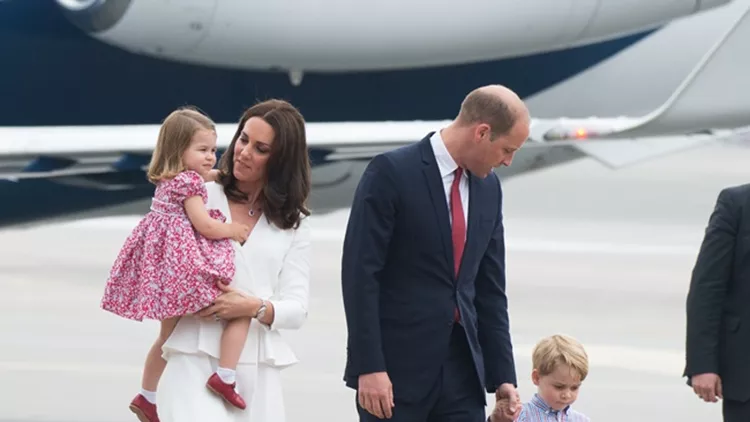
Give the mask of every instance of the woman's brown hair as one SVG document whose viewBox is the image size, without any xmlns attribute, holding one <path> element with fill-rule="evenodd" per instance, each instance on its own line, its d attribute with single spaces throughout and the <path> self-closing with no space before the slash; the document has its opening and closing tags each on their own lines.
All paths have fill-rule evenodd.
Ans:
<svg viewBox="0 0 750 422">
<path fill-rule="evenodd" d="M 172 178 L 186 170 L 182 160 L 183 154 L 189 147 L 195 133 L 200 130 L 206 130 L 215 131 L 215 124 L 211 119 L 192 106 L 187 106 L 171 112 L 164 120 L 160 128 L 155 149 L 154 149 L 148 170 L 147 177 L 150 182 L 156 184 L 163 180 Z"/>
<path fill-rule="evenodd" d="M 273 224 L 282 229 L 297 228 L 303 215 L 309 216 L 310 212 L 306 205 L 311 187 L 311 166 L 308 153 L 304 118 L 294 106 L 283 100 L 272 99 L 258 103 L 245 111 L 240 120 L 236 131 L 228 148 L 222 156 L 219 164 L 220 174 L 218 182 L 224 187 L 224 192 L 230 200 L 243 203 L 248 201 L 247 194 L 240 191 L 237 186 L 237 180 L 234 175 L 234 152 L 235 146 L 248 119 L 255 117 L 261 118 L 272 127 L 275 135 L 266 169 L 265 185 L 262 192 L 264 214 Z"/>
</svg>

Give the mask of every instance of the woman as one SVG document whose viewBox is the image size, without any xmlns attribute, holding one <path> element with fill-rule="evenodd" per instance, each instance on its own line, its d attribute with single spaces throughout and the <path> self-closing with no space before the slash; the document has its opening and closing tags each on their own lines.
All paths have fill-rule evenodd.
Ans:
<svg viewBox="0 0 750 422">
<path fill-rule="evenodd" d="M 167 365 L 159 384 L 157 402 L 160 422 L 285 421 L 280 370 L 297 362 L 296 356 L 280 334 L 278 329 L 299 329 L 306 319 L 308 302 L 310 231 L 306 217 L 310 214 L 305 205 L 310 189 L 310 169 L 303 116 L 292 106 L 285 101 L 269 100 L 255 105 L 244 113 L 231 143 L 221 160 L 219 182 L 207 184 L 209 208 L 218 208 L 232 221 L 242 223 L 252 228 L 245 244 L 234 243 L 236 274 L 231 286 L 209 307 L 200 312 L 200 318 L 182 318 L 162 349 Z M 248 406 L 241 410 L 226 403 L 206 387 L 206 380 L 217 369 L 222 321 L 240 316 L 254 317 L 236 372 L 236 389 Z"/>
</svg>

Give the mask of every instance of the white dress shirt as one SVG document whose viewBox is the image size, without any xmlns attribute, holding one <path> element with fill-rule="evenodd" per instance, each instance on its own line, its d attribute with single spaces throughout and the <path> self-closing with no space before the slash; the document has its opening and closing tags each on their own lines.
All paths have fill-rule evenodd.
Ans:
<svg viewBox="0 0 750 422">
<path fill-rule="evenodd" d="M 430 140 L 431 144 L 438 166 L 440 174 L 441 175 L 449 213 L 449 219 L 452 225 L 452 217 L 450 213 L 450 193 L 455 174 L 454 173 L 458 166 L 449 153 L 442 138 L 439 130 L 433 134 Z M 468 227 L 469 201 L 469 179 L 466 170 L 464 169 L 459 185 L 459 189 L 466 227 Z"/>
</svg>

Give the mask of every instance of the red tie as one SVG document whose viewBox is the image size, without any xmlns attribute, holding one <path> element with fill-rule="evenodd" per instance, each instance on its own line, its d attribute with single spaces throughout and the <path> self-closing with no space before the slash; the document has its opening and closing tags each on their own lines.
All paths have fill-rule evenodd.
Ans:
<svg viewBox="0 0 750 422">
<path fill-rule="evenodd" d="M 455 172 L 454 180 L 451 187 L 450 200 L 450 208 L 452 220 L 452 237 L 454 260 L 454 268 L 455 276 L 458 277 L 459 270 L 466 239 L 466 227 L 463 208 L 459 189 L 459 185 L 462 175 L 463 170 L 459 167 Z M 460 321 L 460 317 L 458 309 L 456 307 L 454 318 L 456 322 Z"/>
</svg>

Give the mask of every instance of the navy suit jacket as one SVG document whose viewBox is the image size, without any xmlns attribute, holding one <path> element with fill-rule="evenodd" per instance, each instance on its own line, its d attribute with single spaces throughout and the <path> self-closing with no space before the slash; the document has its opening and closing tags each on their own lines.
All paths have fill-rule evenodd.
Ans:
<svg viewBox="0 0 750 422">
<path fill-rule="evenodd" d="M 749 310 L 750 294 L 750 183 L 723 189 L 719 195 L 705 231 L 704 238 L 693 270 L 686 304 L 687 318 L 685 375 L 690 385 L 692 376 L 704 373 L 714 373 L 720 375 L 724 399 L 743 402 L 750 399 L 750 366 L 747 361 L 750 356 L 750 314 Z"/>
<path fill-rule="evenodd" d="M 390 376 L 396 400 L 413 401 L 423 398 L 434 384 L 447 357 L 454 320 L 454 308 L 458 306 L 480 383 L 477 387 L 493 394 L 502 383 L 516 384 L 505 289 L 504 232 L 502 221 L 502 194 L 500 182 L 494 172 L 484 179 L 469 174 L 470 192 L 466 244 L 458 277 L 454 276 L 453 252 L 448 206 L 439 170 L 430 142 L 431 133 L 419 142 L 376 156 L 366 168 L 356 191 L 346 232 L 342 260 L 342 290 L 348 330 L 347 357 L 344 380 L 349 387 L 357 389 L 359 375 L 384 371 Z"/>
</svg>

